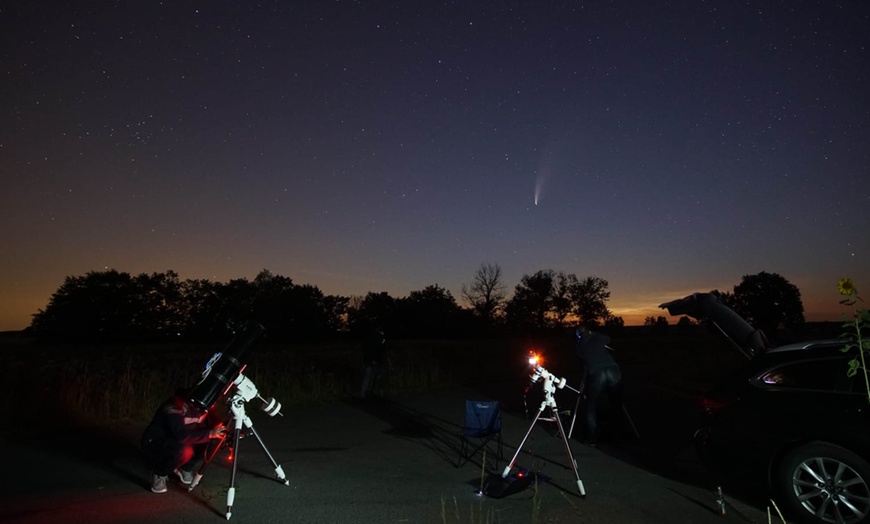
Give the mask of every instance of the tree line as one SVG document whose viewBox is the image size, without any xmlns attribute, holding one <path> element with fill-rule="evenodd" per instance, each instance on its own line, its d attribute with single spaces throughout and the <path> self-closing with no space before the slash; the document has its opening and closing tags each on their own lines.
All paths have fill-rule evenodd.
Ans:
<svg viewBox="0 0 870 524">
<path fill-rule="evenodd" d="M 624 326 L 623 318 L 612 315 L 606 304 L 610 297 L 607 280 L 594 276 L 579 278 L 573 274 L 544 269 L 522 277 L 509 298 L 500 266 L 484 263 L 461 289 L 462 307 L 446 288 L 433 284 L 399 299 L 381 291 L 353 297 L 324 294 L 316 285 L 295 283 L 291 278 L 263 270 L 252 280 L 234 279 L 224 283 L 201 279 L 182 280 L 175 271 L 134 275 L 114 270 L 93 271 L 81 276 L 68 276 L 50 298 L 46 307 L 35 313 L 28 331 L 39 338 L 77 341 L 158 340 L 208 341 L 225 339 L 242 322 L 254 319 L 265 326 L 272 341 L 329 339 L 348 333 L 363 333 L 375 328 L 383 330 L 392 338 L 425 339 L 464 338 L 510 334 L 539 334 L 560 329 L 580 321 L 615 330 Z M 748 275 L 740 287 L 723 295 L 734 304 L 755 303 L 769 291 L 758 291 Z M 802 323 L 802 307 L 797 289 L 773 273 L 777 297 L 781 299 L 783 283 L 795 293 Z M 770 285 L 770 274 L 762 273 L 761 284 Z M 791 313 L 788 321 L 798 318 Z"/>
</svg>

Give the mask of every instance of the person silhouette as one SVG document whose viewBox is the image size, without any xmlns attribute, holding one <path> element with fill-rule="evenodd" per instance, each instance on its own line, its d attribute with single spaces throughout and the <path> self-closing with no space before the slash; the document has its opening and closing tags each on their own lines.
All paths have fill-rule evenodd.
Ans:
<svg viewBox="0 0 870 524">
<path fill-rule="evenodd" d="M 374 393 L 380 400 L 385 398 L 388 364 L 386 342 L 385 336 L 383 330 L 379 329 L 374 329 L 366 338 L 363 343 L 363 355 L 364 373 L 360 395 L 362 399 L 369 399 Z"/>
<path fill-rule="evenodd" d="M 579 324 L 575 331 L 577 340 L 575 352 L 583 365 L 583 393 L 586 399 L 585 406 L 583 443 L 595 447 L 602 437 L 599 416 L 599 404 L 602 394 L 606 394 L 610 403 L 611 411 L 621 418 L 623 410 L 622 372 L 614 356 L 614 349 L 610 346 L 611 340 L 608 335 L 590 330 L 586 324 Z"/>
<path fill-rule="evenodd" d="M 228 429 L 220 422 L 210 424 L 208 412 L 194 405 L 188 397 L 189 390 L 179 388 L 173 396 L 162 403 L 142 435 L 141 445 L 152 472 L 151 492 L 162 493 L 167 491 L 167 480 L 170 474 L 176 474 L 182 483 L 188 485 L 192 482 L 194 475 L 193 470 L 199 457 L 203 455 L 211 439 L 223 439 Z"/>
</svg>

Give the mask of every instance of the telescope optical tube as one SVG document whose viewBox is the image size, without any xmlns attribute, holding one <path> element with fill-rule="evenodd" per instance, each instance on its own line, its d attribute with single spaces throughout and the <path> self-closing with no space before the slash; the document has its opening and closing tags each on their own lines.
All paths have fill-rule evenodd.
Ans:
<svg viewBox="0 0 870 524">
<path fill-rule="evenodd" d="M 231 385 L 245 367 L 254 343 L 266 330 L 261 324 L 251 321 L 239 332 L 235 336 L 224 350 L 205 371 L 202 380 L 190 390 L 190 400 L 197 406 L 207 411 L 211 409 L 216 401 Z"/>
</svg>

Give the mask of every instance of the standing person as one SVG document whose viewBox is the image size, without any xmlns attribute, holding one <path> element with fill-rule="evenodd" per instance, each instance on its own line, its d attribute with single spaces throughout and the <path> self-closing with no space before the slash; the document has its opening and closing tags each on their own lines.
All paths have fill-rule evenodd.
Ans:
<svg viewBox="0 0 870 524">
<path fill-rule="evenodd" d="M 577 344 L 575 350 L 584 367 L 583 392 L 586 398 L 585 409 L 585 433 L 583 442 L 588 445 L 595 446 L 601 437 L 599 420 L 598 405 L 602 393 L 606 393 L 610 401 L 611 412 L 621 419 L 623 409 L 622 400 L 622 374 L 620 368 L 615 359 L 610 337 L 606 334 L 592 331 L 584 324 L 579 324 L 576 329 Z"/>
<path fill-rule="evenodd" d="M 378 398 L 385 399 L 385 393 L 387 373 L 387 356 L 385 335 L 382 329 L 374 329 L 366 338 L 363 343 L 363 353 L 364 375 L 361 388 L 361 399 L 368 399 L 373 394 L 377 394 Z"/>
<path fill-rule="evenodd" d="M 203 455 L 210 439 L 223 439 L 226 435 L 227 429 L 219 422 L 210 426 L 207 420 L 208 412 L 196 407 L 188 398 L 188 390 L 179 389 L 174 396 L 164 402 L 157 410 L 152 420 L 143 433 L 141 445 L 152 470 L 152 493 L 163 493 L 167 491 L 167 477 L 174 472 L 184 484 L 190 484 L 194 476 L 193 471 L 198 457 Z"/>
</svg>

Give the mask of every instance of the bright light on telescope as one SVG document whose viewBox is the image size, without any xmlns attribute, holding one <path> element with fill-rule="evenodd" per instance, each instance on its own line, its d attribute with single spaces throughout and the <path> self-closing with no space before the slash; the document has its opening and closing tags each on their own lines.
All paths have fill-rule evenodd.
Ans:
<svg viewBox="0 0 870 524">
<path fill-rule="evenodd" d="M 538 355 L 534 353 L 531 353 L 529 357 L 529 364 L 535 366 L 539 364 L 542 360 L 542 358 Z"/>
</svg>

